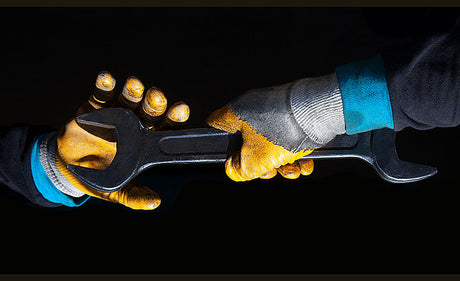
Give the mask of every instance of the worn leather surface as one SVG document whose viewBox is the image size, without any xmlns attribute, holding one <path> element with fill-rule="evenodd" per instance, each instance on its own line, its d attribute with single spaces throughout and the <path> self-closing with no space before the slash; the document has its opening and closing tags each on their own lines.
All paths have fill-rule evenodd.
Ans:
<svg viewBox="0 0 460 281">
<path fill-rule="evenodd" d="M 305 150 L 295 153 L 275 144 L 258 132 L 249 126 L 247 122 L 241 120 L 228 105 L 215 111 L 208 117 L 207 122 L 212 127 L 233 133 L 240 131 L 244 140 L 241 149 L 233 153 L 227 160 L 225 166 L 227 175 L 234 181 L 244 181 L 259 178 L 269 179 L 275 176 L 278 168 L 288 165 L 290 166 L 278 171 L 284 177 L 293 179 L 298 177 L 301 173 L 299 163 L 295 162 L 304 156 L 310 154 L 313 150 Z M 306 164 L 303 172 L 307 174 L 311 173 L 313 169 L 313 165 Z"/>
</svg>

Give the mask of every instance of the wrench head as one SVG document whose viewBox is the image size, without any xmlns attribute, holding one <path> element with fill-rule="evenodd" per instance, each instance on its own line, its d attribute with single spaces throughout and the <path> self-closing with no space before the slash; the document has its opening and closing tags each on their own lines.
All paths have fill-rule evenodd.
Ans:
<svg viewBox="0 0 460 281">
<path fill-rule="evenodd" d="M 372 164 L 380 177 L 389 182 L 394 183 L 408 183 L 415 182 L 429 178 L 437 173 L 437 169 L 434 167 L 400 160 L 398 156 L 395 144 L 395 138 L 396 132 L 390 129 L 384 128 L 382 129 L 372 131 L 372 142 L 371 144 L 374 160 Z"/>
<path fill-rule="evenodd" d="M 110 141 L 116 141 L 117 152 L 114 158 L 110 165 L 104 170 L 98 170 L 69 164 L 67 167 L 74 176 L 87 185 L 97 190 L 104 192 L 113 192 L 118 190 L 132 179 L 136 174 L 141 155 L 141 149 L 142 133 L 143 127 L 135 114 L 128 110 L 121 108 L 108 108 L 93 111 L 76 117 L 77 124 L 85 130 L 95 135 Z"/>
</svg>

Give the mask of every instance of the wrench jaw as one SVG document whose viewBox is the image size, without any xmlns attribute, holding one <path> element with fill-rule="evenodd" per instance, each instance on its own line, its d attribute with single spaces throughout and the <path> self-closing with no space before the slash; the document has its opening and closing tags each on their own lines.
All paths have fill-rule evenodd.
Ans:
<svg viewBox="0 0 460 281">
<path fill-rule="evenodd" d="M 391 183 L 408 183 L 420 181 L 430 177 L 437 173 L 437 169 L 434 167 L 403 161 L 399 159 L 395 144 L 395 131 L 384 128 L 345 137 L 339 136 L 321 149 L 315 150 L 312 154 L 305 156 L 305 159 L 319 159 L 342 158 L 356 158 L 364 161 L 371 165 L 378 175 L 384 180 Z M 336 141 L 336 144 L 331 143 Z"/>
<path fill-rule="evenodd" d="M 409 183 L 423 180 L 435 175 L 438 170 L 434 167 L 408 162 L 400 160 L 397 153 L 395 145 L 395 131 L 388 129 L 380 129 L 378 130 L 372 131 L 372 143 L 371 145 L 374 158 L 373 166 L 381 178 L 390 183 Z"/>
<path fill-rule="evenodd" d="M 110 108 L 97 110 L 81 115 L 76 118 L 77 123 L 85 130 L 104 139 L 118 142 L 116 154 L 112 162 L 106 169 L 102 170 L 93 169 L 69 164 L 67 167 L 73 175 L 87 185 L 99 191 L 106 192 L 114 192 L 118 190 L 135 177 L 141 156 L 141 136 L 143 128 L 137 117 L 131 112 L 122 108 Z"/>
<path fill-rule="evenodd" d="M 125 180 L 121 180 L 117 178 L 108 177 L 99 170 L 69 164 L 67 167 L 73 175 L 85 184 L 96 190 L 103 192 L 108 192 L 108 193 L 117 191 L 130 181 L 135 175 L 128 176 Z M 110 166 L 103 172 L 110 172 L 111 167 Z"/>
<path fill-rule="evenodd" d="M 434 167 L 418 164 L 399 160 L 395 166 L 383 166 L 380 164 L 376 165 L 376 171 L 382 179 L 388 182 L 400 184 L 401 183 L 410 183 L 420 181 L 428 178 L 433 176 L 437 173 L 437 169 Z"/>
</svg>

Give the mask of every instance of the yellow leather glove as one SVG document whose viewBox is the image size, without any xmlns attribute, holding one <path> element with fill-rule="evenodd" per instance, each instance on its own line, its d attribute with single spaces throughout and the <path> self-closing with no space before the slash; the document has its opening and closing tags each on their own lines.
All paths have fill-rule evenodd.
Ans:
<svg viewBox="0 0 460 281">
<path fill-rule="evenodd" d="M 270 179 L 276 176 L 278 172 L 284 177 L 290 179 L 295 179 L 301 175 L 308 175 L 312 173 L 314 165 L 312 160 L 297 160 L 308 154 L 313 150 L 306 150 L 295 153 L 275 144 L 252 128 L 248 123 L 240 119 L 228 105 L 214 112 L 208 117 L 207 122 L 212 127 L 232 133 L 241 132 L 243 138 L 243 142 L 241 150 L 232 155 L 225 163 L 226 174 L 234 181 L 242 181 L 251 180 L 257 178 L 266 179 Z"/>
<path fill-rule="evenodd" d="M 56 165 L 58 170 L 68 181 L 65 188 L 72 194 L 85 194 L 108 201 L 121 204 L 133 209 L 140 209 L 149 210 L 157 208 L 160 204 L 161 200 L 158 194 L 152 190 L 135 182 L 131 182 L 116 192 L 106 193 L 95 190 L 84 184 L 71 174 L 66 167 L 69 164 L 98 169 L 104 169 L 109 166 L 116 153 L 116 142 L 102 139 L 91 134 L 79 127 L 74 118 L 58 131 L 57 138 Z M 186 121 L 189 117 L 190 112 L 189 108 L 185 103 L 179 102 L 173 105 L 163 117 L 167 107 L 167 100 L 162 91 L 154 87 L 148 89 L 144 98 L 144 86 L 137 78 L 133 77 L 128 78 L 120 95 L 114 95 L 115 79 L 107 72 L 101 72 L 97 78 L 95 93 L 77 111 L 76 116 L 97 109 L 105 107 L 123 107 L 134 111 L 138 116 L 144 125 L 154 130 L 179 125 Z"/>
<path fill-rule="evenodd" d="M 241 150 L 233 154 L 226 162 L 225 168 L 228 176 L 235 181 L 245 181 L 257 178 L 268 179 L 273 178 L 278 173 L 289 179 L 295 179 L 302 175 L 308 175 L 312 173 L 314 165 L 312 160 L 298 160 L 333 139 L 336 135 L 345 133 L 345 124 L 340 90 L 335 73 L 321 77 L 303 79 L 284 85 L 249 91 L 222 108 L 214 112 L 208 117 L 207 122 L 212 127 L 233 133 L 238 131 L 242 134 L 243 142 Z"/>
</svg>

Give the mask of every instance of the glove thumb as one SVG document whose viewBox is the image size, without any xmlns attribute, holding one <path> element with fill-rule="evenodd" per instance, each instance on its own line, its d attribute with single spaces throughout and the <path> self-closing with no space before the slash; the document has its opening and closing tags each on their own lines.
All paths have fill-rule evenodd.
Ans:
<svg viewBox="0 0 460 281">
<path fill-rule="evenodd" d="M 230 133 L 235 133 L 238 131 L 240 131 L 243 123 L 232 111 L 228 105 L 227 105 L 210 114 L 210 116 L 206 119 L 206 123 L 210 126 Z"/>
<path fill-rule="evenodd" d="M 105 193 L 101 192 L 98 194 L 92 195 L 111 202 L 112 202 L 121 204 L 132 209 L 141 210 L 152 210 L 156 208 L 160 205 L 161 201 L 160 196 L 154 191 L 145 186 L 142 185 L 135 182 L 131 182 L 119 190 L 115 192 L 109 193 Z"/>
<path fill-rule="evenodd" d="M 133 209 L 148 210 L 152 210 L 158 207 L 161 202 L 160 196 L 154 191 L 146 187 L 135 182 L 131 182 L 117 191 L 109 193 L 98 191 L 88 186 L 83 183 L 70 173 L 61 157 L 57 157 L 56 165 L 58 169 L 74 187 L 91 196 L 108 201 L 121 204 Z"/>
</svg>

